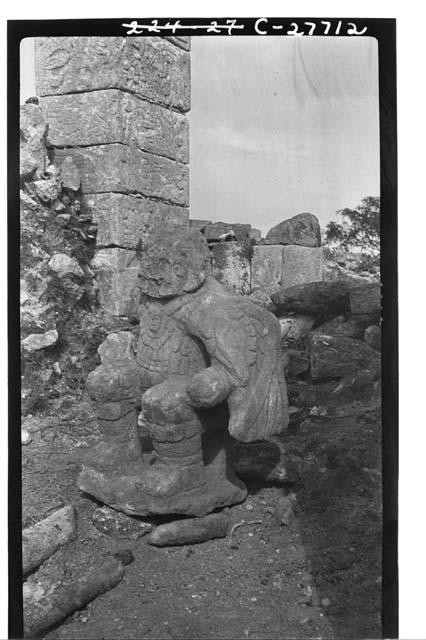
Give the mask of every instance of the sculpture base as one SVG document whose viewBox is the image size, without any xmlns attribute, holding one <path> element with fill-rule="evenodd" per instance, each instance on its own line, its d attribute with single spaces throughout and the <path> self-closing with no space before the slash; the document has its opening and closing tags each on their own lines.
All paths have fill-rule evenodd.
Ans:
<svg viewBox="0 0 426 640">
<path fill-rule="evenodd" d="M 144 490 L 144 483 L 148 473 L 155 465 L 151 454 L 144 454 L 140 462 L 123 464 L 122 468 L 116 468 L 112 472 L 84 465 L 77 482 L 80 489 L 113 508 L 127 514 L 139 516 L 173 514 L 203 516 L 218 508 L 232 505 L 243 501 L 247 495 L 247 489 L 243 482 L 238 479 L 226 463 L 226 453 L 223 449 L 212 461 L 203 468 L 203 480 L 197 479 L 196 486 L 188 485 L 180 490 L 176 490 L 164 495 Z"/>
</svg>

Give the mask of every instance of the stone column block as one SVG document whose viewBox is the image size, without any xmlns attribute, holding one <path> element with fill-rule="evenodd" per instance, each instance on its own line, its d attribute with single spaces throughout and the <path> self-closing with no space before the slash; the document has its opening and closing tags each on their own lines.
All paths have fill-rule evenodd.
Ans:
<svg viewBox="0 0 426 640">
<path fill-rule="evenodd" d="M 284 247 L 280 245 L 260 245 L 253 247 L 253 254 L 251 268 L 251 290 L 254 291 L 260 289 L 268 289 L 275 285 L 281 285 L 282 280 L 284 253 Z"/>
<path fill-rule="evenodd" d="M 100 194 L 91 194 L 85 197 L 85 202 L 92 212 L 92 220 L 98 224 L 97 239 L 97 246 L 102 247 L 113 245 L 125 248 L 135 249 L 138 241 L 157 226 L 164 226 L 168 229 L 172 227 L 181 228 L 188 228 L 189 213 L 187 208 L 170 205 L 143 197 L 138 197 L 116 193 L 104 193 Z"/>
<path fill-rule="evenodd" d="M 283 259 L 282 286 L 287 288 L 296 285 L 312 282 L 323 281 L 324 264 L 323 247 L 318 247 L 314 248 L 295 245 L 287 245 L 283 247 Z"/>
<path fill-rule="evenodd" d="M 152 104 L 126 92 L 114 89 L 46 97 L 40 100 L 49 125 L 48 141 L 54 147 L 69 147 L 119 143 L 135 146 L 139 149 L 186 163 L 189 161 L 189 145 L 188 124 L 186 116 L 157 104 Z"/>
<path fill-rule="evenodd" d="M 213 274 L 215 278 L 231 291 L 237 294 L 250 294 L 250 260 L 247 242 L 225 242 L 214 245 L 212 250 L 213 260 Z"/>
<path fill-rule="evenodd" d="M 157 156 L 120 144 L 101 145 L 103 146 L 65 149 L 57 149 L 55 153 L 55 161 L 60 166 L 66 157 L 71 157 L 80 172 L 82 193 L 118 192 L 125 193 L 139 193 L 146 196 L 160 199 L 183 206 L 187 206 L 189 197 L 189 173 L 188 166 L 163 157 Z"/>
<path fill-rule="evenodd" d="M 76 37 L 45 37 L 36 39 L 36 65 L 37 69 L 36 88 L 38 96 L 57 95 L 105 89 L 120 89 L 183 112 L 190 110 L 190 53 L 163 38 L 155 37 Z"/>
<path fill-rule="evenodd" d="M 98 285 L 99 297 L 102 307 L 114 315 L 119 316 L 127 316 L 128 314 L 132 290 L 136 287 L 139 268 L 139 262 L 134 251 L 118 248 L 107 248 L 99 251 L 94 259 L 92 260 L 91 267 L 95 273 L 96 280 Z"/>
</svg>

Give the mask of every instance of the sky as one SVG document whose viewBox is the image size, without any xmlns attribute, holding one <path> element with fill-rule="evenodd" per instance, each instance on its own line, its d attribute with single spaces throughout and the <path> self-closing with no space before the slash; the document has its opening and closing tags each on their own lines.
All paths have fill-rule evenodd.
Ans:
<svg viewBox="0 0 426 640">
<path fill-rule="evenodd" d="M 305 211 L 318 215 L 322 228 L 332 219 L 337 219 L 336 211 L 346 207 L 355 207 L 363 197 L 380 194 L 378 74 L 377 41 L 372 38 L 250 36 L 236 37 L 199 37 L 192 37 L 191 64 L 190 158 L 190 214 L 192 218 L 220 221 L 250 223 L 264 233 L 280 221 Z M 34 40 L 26 38 L 21 45 L 21 102 L 34 93 Z"/>
<path fill-rule="evenodd" d="M 248 222 L 265 232 L 281 220 L 306 211 L 317 215 L 322 227 L 336 217 L 336 210 L 356 206 L 364 196 L 378 196 L 380 192 L 378 75 L 377 42 L 373 38 L 247 36 L 241 37 L 192 37 L 191 72 L 192 105 L 190 113 L 190 209 L 192 218 L 232 222 Z"/>
</svg>

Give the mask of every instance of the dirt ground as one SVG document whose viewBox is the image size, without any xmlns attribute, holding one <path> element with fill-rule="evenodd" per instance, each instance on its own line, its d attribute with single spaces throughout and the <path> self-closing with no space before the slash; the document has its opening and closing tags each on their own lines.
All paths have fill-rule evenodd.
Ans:
<svg viewBox="0 0 426 640">
<path fill-rule="evenodd" d="M 314 386 L 301 381 L 289 385 L 291 403 L 303 408 L 282 439 L 290 459 L 299 461 L 300 479 L 291 486 L 275 486 L 251 482 L 247 501 L 230 509 L 231 525 L 245 521 L 231 537 L 183 547 L 156 548 L 147 544 L 143 537 L 136 541 L 114 539 L 98 531 L 91 523 L 91 514 L 99 504 L 75 488 L 79 453 L 99 436 L 90 406 L 84 399 L 43 417 L 27 416 L 23 425 L 31 432 L 32 442 L 23 448 L 23 527 L 36 522 L 64 504 L 73 503 L 77 508 L 78 538 L 57 552 L 27 579 L 34 582 L 71 581 L 101 564 L 111 552 L 131 548 L 134 558 L 120 584 L 71 616 L 44 637 L 50 639 L 205 639 L 360 638 L 381 637 L 381 428 L 379 395 L 362 393 L 362 401 L 354 397 L 331 400 L 328 385 Z M 273 513 L 279 497 L 290 492 L 295 496 L 294 517 L 288 526 L 281 524 Z"/>
</svg>

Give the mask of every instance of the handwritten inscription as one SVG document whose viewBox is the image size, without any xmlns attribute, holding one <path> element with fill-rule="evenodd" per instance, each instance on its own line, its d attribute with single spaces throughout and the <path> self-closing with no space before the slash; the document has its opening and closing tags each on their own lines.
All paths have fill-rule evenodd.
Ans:
<svg viewBox="0 0 426 640">
<path fill-rule="evenodd" d="M 365 35 L 367 31 L 367 26 L 359 26 L 353 22 L 342 20 L 329 21 L 325 20 L 314 21 L 288 22 L 273 23 L 269 18 L 259 18 L 255 21 L 254 30 L 257 35 L 265 35 L 280 32 L 284 35 L 298 36 L 329 35 L 338 35 L 359 36 Z M 212 20 L 206 24 L 200 25 L 183 24 L 180 19 L 164 21 L 153 19 L 148 23 L 140 23 L 136 20 L 121 24 L 126 30 L 126 35 L 159 34 L 175 34 L 183 30 L 197 32 L 205 34 L 219 34 L 232 35 L 236 32 L 246 30 L 246 25 L 237 19 L 227 19 L 222 21 Z"/>
</svg>

